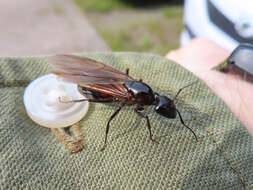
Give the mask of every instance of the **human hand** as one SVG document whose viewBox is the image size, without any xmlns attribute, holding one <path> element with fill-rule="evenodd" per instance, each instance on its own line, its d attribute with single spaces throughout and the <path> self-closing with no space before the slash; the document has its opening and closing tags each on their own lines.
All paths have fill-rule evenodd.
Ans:
<svg viewBox="0 0 253 190">
<path fill-rule="evenodd" d="M 253 89 L 253 85 L 245 81 L 241 80 L 235 75 L 224 74 L 210 69 L 216 66 L 223 61 L 229 56 L 231 52 L 223 48 L 212 41 L 204 38 L 197 38 L 192 40 L 182 47 L 176 50 L 169 52 L 165 57 L 176 62 L 187 69 L 192 72 L 207 84 L 212 91 L 223 100 L 230 109 L 239 119 L 246 127 L 253 137 L 253 121 L 252 117 L 253 109 L 253 103 L 252 99 Z"/>
</svg>

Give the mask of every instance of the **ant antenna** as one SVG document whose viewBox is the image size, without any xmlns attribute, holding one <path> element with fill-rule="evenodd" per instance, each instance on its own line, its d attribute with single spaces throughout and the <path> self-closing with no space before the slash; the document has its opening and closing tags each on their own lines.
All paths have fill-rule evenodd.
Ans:
<svg viewBox="0 0 253 190">
<path fill-rule="evenodd" d="M 191 131 L 195 138 L 198 143 L 198 139 L 197 136 L 192 129 L 185 124 L 181 115 L 179 111 L 176 109 L 177 114 L 178 113 L 181 123 L 187 128 Z"/>
<path fill-rule="evenodd" d="M 180 89 L 179 89 L 177 93 L 173 99 L 173 101 L 176 100 L 177 96 L 179 95 L 182 90 L 198 82 L 199 81 L 196 81 L 192 83 L 183 87 Z"/>
</svg>

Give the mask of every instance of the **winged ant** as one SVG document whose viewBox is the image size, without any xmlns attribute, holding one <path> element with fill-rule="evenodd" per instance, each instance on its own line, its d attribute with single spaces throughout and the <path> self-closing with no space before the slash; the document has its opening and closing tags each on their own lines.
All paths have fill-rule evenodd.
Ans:
<svg viewBox="0 0 253 190">
<path fill-rule="evenodd" d="M 70 102 L 80 102 L 85 101 L 99 103 L 119 102 L 119 106 L 116 111 L 112 114 L 107 123 L 104 144 L 100 151 L 104 150 L 106 146 L 108 133 L 109 133 L 110 123 L 117 115 L 124 106 L 134 106 L 135 104 L 134 110 L 139 116 L 146 119 L 149 133 L 149 137 L 152 142 L 157 143 L 152 134 L 151 129 L 150 121 L 148 116 L 142 112 L 146 106 L 150 106 L 153 105 L 155 112 L 167 118 L 174 119 L 178 115 L 183 126 L 184 126 L 191 131 L 197 141 L 199 140 L 193 130 L 185 124 L 183 119 L 179 111 L 176 107 L 174 102 L 182 90 L 192 85 L 193 83 L 184 87 L 179 90 L 173 99 L 166 96 L 160 95 L 152 90 L 152 88 L 141 80 L 137 80 L 129 76 L 129 69 L 127 69 L 125 73 L 103 63 L 84 57 L 72 55 L 57 55 L 50 57 L 49 62 L 52 67 L 52 71 L 51 72 L 57 75 L 64 80 L 70 82 L 77 84 L 79 92 L 84 95 L 89 96 L 89 98 L 78 100 L 73 100 Z"/>
</svg>

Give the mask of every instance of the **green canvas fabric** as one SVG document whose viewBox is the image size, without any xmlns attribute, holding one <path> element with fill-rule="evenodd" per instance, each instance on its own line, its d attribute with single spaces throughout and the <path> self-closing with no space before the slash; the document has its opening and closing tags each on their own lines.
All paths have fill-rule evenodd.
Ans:
<svg viewBox="0 0 253 190">
<path fill-rule="evenodd" d="M 37 190 L 54 189 L 139 189 L 147 190 L 156 189 L 241 189 L 253 189 L 253 139 L 239 120 L 234 116 L 223 102 L 218 97 L 214 95 L 208 87 L 194 75 L 177 64 L 159 56 L 139 53 L 90 53 L 84 55 L 113 66 L 123 71 L 129 67 L 131 76 L 137 79 L 142 78 L 144 82 L 150 85 L 161 94 L 167 94 L 173 97 L 180 88 L 197 80 L 197 83 L 183 90 L 179 96 L 177 106 L 187 125 L 192 128 L 199 138 L 198 143 L 191 132 L 181 124 L 179 118 L 169 119 L 160 116 L 153 111 L 153 106 L 147 109 L 145 113 L 149 114 L 154 137 L 160 144 L 154 144 L 150 141 L 147 128 L 146 120 L 135 114 L 132 107 L 123 108 L 117 117 L 112 121 L 108 139 L 108 145 L 103 152 L 99 152 L 99 148 L 103 145 L 106 123 L 117 107 L 117 104 L 107 104 L 91 103 L 88 113 L 81 122 L 81 128 L 84 134 L 85 149 L 79 153 L 70 155 L 51 133 L 50 129 L 37 125 L 27 115 L 23 103 L 23 93 L 29 82 L 40 76 L 48 73 L 49 67 L 44 57 L 0 57 L 0 184 L 0 189 L 32 189 Z"/>
</svg>

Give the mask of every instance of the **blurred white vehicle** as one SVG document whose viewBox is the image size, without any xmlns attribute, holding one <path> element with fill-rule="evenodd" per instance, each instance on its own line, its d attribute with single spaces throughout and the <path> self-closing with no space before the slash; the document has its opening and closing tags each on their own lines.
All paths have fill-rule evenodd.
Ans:
<svg viewBox="0 0 253 190">
<path fill-rule="evenodd" d="M 185 28 L 181 36 L 181 46 L 189 40 L 195 37 L 206 37 L 214 41 L 220 45 L 232 51 L 240 43 L 248 43 L 253 44 L 253 0 L 189 0 L 185 0 L 184 18 Z"/>
</svg>

